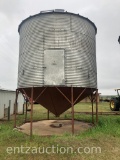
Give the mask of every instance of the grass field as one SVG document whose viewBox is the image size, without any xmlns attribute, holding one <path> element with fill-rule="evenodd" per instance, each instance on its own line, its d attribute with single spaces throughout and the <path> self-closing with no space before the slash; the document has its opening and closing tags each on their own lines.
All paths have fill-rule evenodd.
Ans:
<svg viewBox="0 0 120 160">
<path fill-rule="evenodd" d="M 0 160 L 29 160 L 102 160 L 120 160 L 120 116 L 104 116 L 99 116 L 99 121 L 98 125 L 84 132 L 79 134 L 80 135 L 73 136 L 69 133 L 63 133 L 63 136 L 55 136 L 47 137 L 33 136 L 32 140 L 30 140 L 30 137 L 16 130 L 13 130 L 13 125 L 14 121 L 12 116 L 10 121 L 0 121 Z M 33 120 L 39 120 L 47 118 L 47 110 L 42 107 L 38 105 L 35 105 L 34 108 Z M 82 103 L 75 106 L 75 111 L 91 111 L 91 103 Z M 75 114 L 75 119 L 82 120 L 82 121 L 91 122 L 91 115 L 85 115 Z M 99 103 L 99 111 L 103 112 L 106 111 L 110 111 L 109 107 L 109 103 Z M 17 115 L 17 127 L 24 122 L 24 115 Z M 61 115 L 60 119 L 65 118 L 71 118 L 70 112 L 72 110 L 68 110 L 63 114 Z M 58 119 L 54 115 L 50 114 L 50 119 Z M 30 148 L 29 153 L 24 153 L 29 149 Z M 46 147 L 48 152 L 44 153 L 42 152 L 46 152 Z M 28 121 L 30 117 L 28 114 Z M 39 152 L 36 148 L 41 150 Z M 25 147 L 29 147 L 29 148 L 25 148 Z"/>
</svg>

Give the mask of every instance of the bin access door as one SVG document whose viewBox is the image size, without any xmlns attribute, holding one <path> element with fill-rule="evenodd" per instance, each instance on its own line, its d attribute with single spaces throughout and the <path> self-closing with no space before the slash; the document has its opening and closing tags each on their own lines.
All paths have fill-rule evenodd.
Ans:
<svg viewBox="0 0 120 160">
<path fill-rule="evenodd" d="M 44 53 L 44 85 L 48 85 L 52 86 L 52 85 L 56 86 L 60 86 L 65 84 L 64 75 L 64 50 L 45 50 Z"/>
</svg>

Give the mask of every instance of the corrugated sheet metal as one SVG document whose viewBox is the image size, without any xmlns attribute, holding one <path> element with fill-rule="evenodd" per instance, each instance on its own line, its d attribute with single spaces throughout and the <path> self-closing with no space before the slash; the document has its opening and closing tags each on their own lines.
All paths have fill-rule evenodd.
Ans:
<svg viewBox="0 0 120 160">
<path fill-rule="evenodd" d="M 78 87 L 97 88 L 97 80 L 96 57 L 96 42 L 95 38 L 96 32 L 96 28 L 93 23 L 89 20 L 80 16 L 74 14 L 53 12 L 54 13 L 42 13 L 27 19 L 21 24 L 19 28 L 20 38 L 19 64 L 18 75 L 18 88 L 33 87 L 31 86 L 38 87 L 45 86 L 44 81 L 44 51 L 52 49 L 63 49 L 65 52 L 64 63 L 65 61 L 65 68 L 64 72 L 65 76 L 65 86 L 69 87 L 70 86 Z"/>
</svg>

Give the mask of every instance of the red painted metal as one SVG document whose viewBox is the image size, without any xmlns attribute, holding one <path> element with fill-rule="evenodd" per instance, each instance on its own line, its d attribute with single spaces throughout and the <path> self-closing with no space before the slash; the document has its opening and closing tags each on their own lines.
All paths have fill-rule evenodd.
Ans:
<svg viewBox="0 0 120 160">
<path fill-rule="evenodd" d="M 25 123 L 27 119 L 27 112 L 28 106 L 27 108 L 28 105 L 26 100 L 25 107 L 26 105 L 25 116 Z"/>
<path fill-rule="evenodd" d="M 32 138 L 32 128 L 33 116 L 33 86 L 31 89 L 31 115 L 30 128 L 30 135 Z"/>
<path fill-rule="evenodd" d="M 79 95 L 74 102 L 74 105 L 76 103 L 78 99 L 79 99 L 86 89 L 85 87 L 83 90 Z"/>
<path fill-rule="evenodd" d="M 51 112 L 55 115 L 58 116 L 70 108 L 71 108 L 71 87 L 47 87 L 47 89 L 45 90 L 46 87 L 34 87 L 34 91 L 33 100 L 40 104 Z M 73 87 L 74 93 L 73 92 L 74 100 L 75 100 L 74 105 L 76 104 L 86 97 L 92 94 L 93 94 L 94 91 L 96 91 L 96 89 L 86 88 L 77 87 Z M 19 88 L 20 92 L 24 93 L 25 94 L 30 98 L 31 98 L 31 88 Z"/>
<path fill-rule="evenodd" d="M 19 92 L 16 88 L 16 97 L 15 102 L 14 115 L 14 128 L 16 128 L 16 121 L 17 109 L 17 101 Z"/>
<path fill-rule="evenodd" d="M 29 101 L 29 98 L 24 89 L 22 89 L 22 93 L 21 91 L 22 95 L 25 95 L 23 96 L 25 100 L 26 97 Z"/>
<path fill-rule="evenodd" d="M 98 122 L 98 90 L 96 90 L 96 125 Z"/>
<path fill-rule="evenodd" d="M 93 102 L 93 98 L 91 104 L 92 102 L 92 122 L 94 125 L 94 113 Z"/>
<path fill-rule="evenodd" d="M 56 88 L 63 96 L 71 105 L 71 102 L 63 92 L 57 87 Z"/>
<path fill-rule="evenodd" d="M 74 133 L 74 100 L 73 97 L 74 99 L 73 94 L 74 94 L 73 91 L 73 87 L 71 87 L 71 102 L 72 114 L 72 136 Z"/>
<path fill-rule="evenodd" d="M 37 101 L 40 97 L 45 91 L 47 88 L 48 87 L 45 87 L 38 97 L 35 99 L 35 102 L 37 102 Z"/>
<path fill-rule="evenodd" d="M 47 110 L 47 118 L 49 121 L 49 110 Z"/>
</svg>

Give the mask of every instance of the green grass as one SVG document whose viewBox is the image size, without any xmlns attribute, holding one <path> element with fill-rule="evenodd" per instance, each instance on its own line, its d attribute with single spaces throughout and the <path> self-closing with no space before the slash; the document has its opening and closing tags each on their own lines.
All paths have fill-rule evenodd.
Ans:
<svg viewBox="0 0 120 160">
<path fill-rule="evenodd" d="M 51 160 L 86 160 L 119 160 L 120 158 L 120 116 L 105 116 L 101 115 L 100 117 L 99 115 L 99 120 L 98 125 L 90 129 L 75 136 L 73 136 L 69 133 L 63 133 L 63 136 L 58 136 L 44 137 L 36 136 L 34 135 L 32 140 L 30 140 L 30 137 L 16 130 L 13 130 L 13 121 L 14 123 L 12 116 L 10 121 L 0 121 L 0 160 L 5 160 L 3 159 L 12 160 L 17 160 L 15 159 L 22 160 Z M 53 145 L 58 148 L 58 153 L 42 154 L 36 153 L 38 154 L 23 154 L 19 153 L 13 154 L 7 154 L 6 150 L 8 146 L 9 147 L 20 147 L 21 145 L 25 147 L 50 147 Z M 96 147 L 101 147 L 101 153 L 88 153 L 90 154 L 82 153 L 83 154 L 75 153 L 70 153 L 60 154 L 60 147 L 73 147 L 73 152 L 77 152 L 78 147 L 84 147 L 82 148 L 89 147 L 89 148 Z M 34 110 L 33 119 L 36 120 L 45 119 L 47 116 L 47 111 L 42 107 L 38 105 L 34 105 Z M 91 111 L 91 107 L 90 103 L 80 103 L 82 104 L 77 104 L 75 107 L 75 111 Z M 91 116 L 89 115 L 85 115 L 75 114 L 75 119 L 82 120 L 82 121 L 91 122 Z M 109 103 L 100 103 L 99 106 L 99 111 L 110 111 L 109 107 Z M 71 110 L 68 110 L 59 117 L 59 119 L 67 118 L 71 118 L 71 115 L 69 114 Z M 18 126 L 24 122 L 24 115 L 18 115 L 17 118 L 17 126 Z M 57 119 L 54 115 L 50 113 L 50 119 Z M 28 117 L 28 121 L 30 117 L 30 115 L 29 114 Z"/>
</svg>

